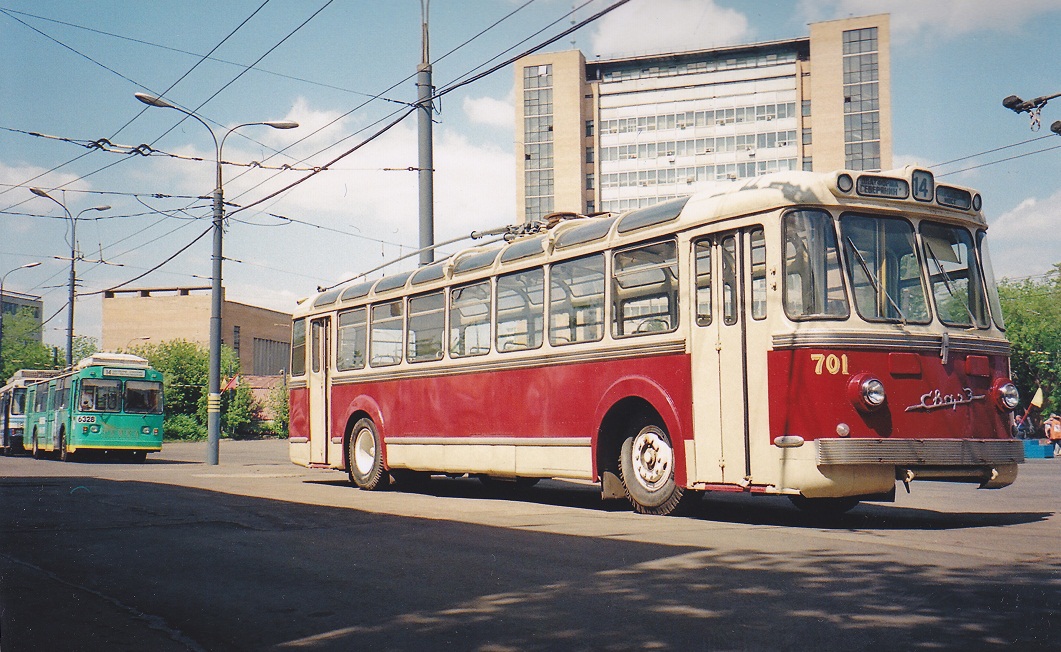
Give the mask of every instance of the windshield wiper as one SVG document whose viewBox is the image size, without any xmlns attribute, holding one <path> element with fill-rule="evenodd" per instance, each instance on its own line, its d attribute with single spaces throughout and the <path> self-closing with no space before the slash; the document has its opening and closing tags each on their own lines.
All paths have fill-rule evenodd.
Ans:
<svg viewBox="0 0 1061 652">
<path fill-rule="evenodd" d="M 856 256 L 862 269 L 870 281 L 877 296 L 884 295 L 887 300 L 900 316 L 901 323 L 905 326 L 907 323 L 907 317 L 887 290 L 882 287 L 877 277 L 871 270 L 867 262 L 857 247 L 853 242 L 849 235 L 845 239 L 848 245 Z"/>
<path fill-rule="evenodd" d="M 978 323 L 970 308 L 967 300 L 959 294 L 956 294 L 952 286 L 952 282 L 948 274 L 944 269 L 939 258 L 935 254 L 930 244 L 926 240 L 925 246 L 936 265 L 943 279 L 945 287 L 952 298 L 958 299 L 966 311 L 970 319 L 969 328 L 975 328 Z"/>
</svg>

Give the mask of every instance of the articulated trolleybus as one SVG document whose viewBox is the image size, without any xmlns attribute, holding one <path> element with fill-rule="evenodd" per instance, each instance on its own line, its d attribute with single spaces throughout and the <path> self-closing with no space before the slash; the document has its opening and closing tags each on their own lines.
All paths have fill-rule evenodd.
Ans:
<svg viewBox="0 0 1061 652">
<path fill-rule="evenodd" d="M 472 474 L 485 480 L 529 484 L 543 477 L 599 481 L 604 498 L 627 498 L 639 513 L 668 514 L 701 491 L 734 491 L 787 496 L 805 510 L 843 511 L 863 500 L 894 500 L 897 481 L 940 480 L 997 488 L 1013 483 L 1024 449 L 1010 432 L 1018 395 L 1009 377 L 1009 350 L 987 253 L 980 195 L 966 188 L 937 184 L 929 171 L 909 168 L 891 173 L 786 173 L 767 175 L 615 216 L 556 219 L 506 243 L 473 248 L 418 270 L 331 289 L 302 302 L 293 319 L 290 407 L 290 457 L 296 464 L 347 469 L 352 483 L 366 490 L 436 474 Z"/>
<path fill-rule="evenodd" d="M 131 354 L 111 353 L 97 353 L 80 361 L 73 369 L 51 379 L 29 386 L 26 400 L 26 445 L 38 459 L 47 453 L 54 453 L 64 462 L 77 452 L 87 450 L 108 451 L 138 461 L 145 461 L 147 453 L 161 450 L 163 437 L 163 380 L 161 372 L 151 368 L 147 360 Z"/>
</svg>

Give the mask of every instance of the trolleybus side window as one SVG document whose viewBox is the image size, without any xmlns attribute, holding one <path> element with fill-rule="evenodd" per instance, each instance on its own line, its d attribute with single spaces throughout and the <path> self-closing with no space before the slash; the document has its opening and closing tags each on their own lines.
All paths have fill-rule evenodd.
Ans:
<svg viewBox="0 0 1061 652">
<path fill-rule="evenodd" d="M 35 390 L 34 411 L 37 412 L 43 412 L 47 410 L 47 400 L 49 392 L 49 387 L 48 383 L 42 383 L 36 386 Z"/>
<path fill-rule="evenodd" d="M 70 378 L 60 378 L 56 380 L 56 393 L 54 409 L 60 410 L 67 408 L 69 401 Z"/>
<path fill-rule="evenodd" d="M 382 367 L 396 365 L 402 361 L 403 319 L 403 301 L 399 299 L 394 301 L 373 305 L 371 311 L 370 364 L 374 367 Z"/>
<path fill-rule="evenodd" d="M 126 380 L 125 385 L 125 411 L 129 413 L 142 413 L 161 414 L 163 410 L 163 395 L 162 384 L 156 381 Z"/>
<path fill-rule="evenodd" d="M 840 219 L 842 245 L 848 277 L 851 283 L 856 308 L 861 317 L 868 321 L 898 321 L 916 323 L 929 323 L 930 317 L 921 269 L 917 254 L 913 225 L 903 219 L 847 214 Z"/>
<path fill-rule="evenodd" d="M 738 319 L 738 301 L 739 297 L 737 267 L 737 240 L 735 234 L 724 237 L 721 244 L 722 280 L 722 308 L 723 320 L 726 325 L 736 324 Z"/>
<path fill-rule="evenodd" d="M 554 264 L 550 269 L 550 344 L 557 345 L 602 340 L 604 331 L 604 307 L 605 259 L 603 253 Z"/>
<path fill-rule="evenodd" d="M 321 345 L 324 335 L 323 331 L 325 322 L 319 319 L 311 322 L 311 349 L 310 353 L 311 359 L 311 368 L 314 373 L 319 373 L 321 370 Z"/>
<path fill-rule="evenodd" d="M 767 303 L 766 246 L 764 228 L 758 227 L 750 230 L 751 258 L 751 315 L 753 319 L 758 320 L 766 319 L 767 313 Z"/>
<path fill-rule="evenodd" d="M 497 277 L 497 301 L 496 334 L 497 350 L 503 352 L 540 348 L 543 342 L 544 306 L 544 271 L 541 267 Z"/>
<path fill-rule="evenodd" d="M 980 229 L 977 233 L 977 243 L 980 255 L 980 259 L 983 270 L 987 288 L 987 295 L 991 312 L 995 325 L 1001 330 L 1005 330 L 1005 326 L 994 273 L 993 268 L 985 239 L 986 231 Z"/>
<path fill-rule="evenodd" d="M 712 320 L 712 272 L 711 261 L 712 243 L 710 239 L 705 239 L 695 243 L 694 247 L 696 283 L 696 314 L 697 324 L 701 326 L 710 325 Z"/>
<path fill-rule="evenodd" d="M 80 403 L 80 411 L 120 412 L 122 408 L 121 391 L 121 381 L 89 378 L 81 380 Z"/>
<path fill-rule="evenodd" d="M 850 315 L 844 288 L 843 276 L 838 257 L 836 235 L 831 216 L 827 213 L 815 210 L 798 210 L 787 213 L 784 217 L 784 305 L 786 314 L 792 319 L 822 318 L 845 319 Z"/>
<path fill-rule="evenodd" d="M 409 307 L 407 358 L 410 362 L 432 361 L 441 359 L 443 354 L 443 337 L 445 325 L 445 297 L 442 291 L 410 298 Z"/>
<path fill-rule="evenodd" d="M 367 315 L 366 308 L 362 307 L 339 313 L 338 318 L 337 369 L 342 370 L 350 370 L 364 368 L 366 360 L 367 342 Z"/>
<path fill-rule="evenodd" d="M 650 244 L 617 252 L 613 259 L 613 273 L 612 296 L 614 320 L 613 333 L 615 337 L 674 331 L 678 325 L 678 285 L 677 248 L 674 240 Z"/>
<path fill-rule="evenodd" d="M 10 403 L 10 413 L 13 415 L 21 415 L 25 413 L 26 397 L 26 388 L 15 388 Z"/>
<path fill-rule="evenodd" d="M 971 234 L 965 228 L 928 222 L 923 222 L 920 228 L 931 287 L 940 321 L 948 325 L 987 327 L 988 322 L 986 301 L 984 295 L 982 279 L 976 258 Z"/>
<path fill-rule="evenodd" d="M 291 363 L 290 366 L 292 376 L 301 376 L 305 374 L 306 370 L 306 324 L 305 319 L 300 319 L 293 322 L 292 333 Z"/>
<path fill-rule="evenodd" d="M 484 355 L 490 352 L 491 289 L 489 280 L 454 288 L 451 292 L 449 315 L 449 337 L 450 355 L 455 358 Z"/>
</svg>

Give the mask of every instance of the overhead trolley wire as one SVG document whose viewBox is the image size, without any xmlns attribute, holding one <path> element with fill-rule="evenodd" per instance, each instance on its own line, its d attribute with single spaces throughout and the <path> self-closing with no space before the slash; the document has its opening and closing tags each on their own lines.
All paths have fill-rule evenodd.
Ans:
<svg viewBox="0 0 1061 652">
<path fill-rule="evenodd" d="M 591 23 L 629 2 L 629 0 L 618 0 L 600 11 L 545 41 L 463 81 L 452 83 L 435 92 L 427 101 L 433 101 L 459 88 L 472 83 L 507 66 L 519 59 L 540 50 Z M 415 107 L 404 112 L 396 119 L 364 140 L 324 165 L 320 166 L 320 170 L 314 171 L 274 192 L 262 198 L 235 210 L 229 215 L 247 210 L 288 191 L 315 176 L 340 160 L 348 156 L 388 131 L 419 108 Z"/>
</svg>

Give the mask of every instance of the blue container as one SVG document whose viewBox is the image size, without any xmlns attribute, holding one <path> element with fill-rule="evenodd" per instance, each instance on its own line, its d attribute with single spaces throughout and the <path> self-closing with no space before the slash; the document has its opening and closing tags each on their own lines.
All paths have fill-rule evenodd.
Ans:
<svg viewBox="0 0 1061 652">
<path fill-rule="evenodd" d="M 1042 441 L 1050 441 L 1034 439 L 1024 441 L 1025 459 L 1033 459 L 1054 458 L 1054 445 L 1050 443 L 1043 444 Z"/>
</svg>

